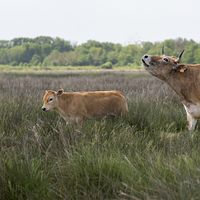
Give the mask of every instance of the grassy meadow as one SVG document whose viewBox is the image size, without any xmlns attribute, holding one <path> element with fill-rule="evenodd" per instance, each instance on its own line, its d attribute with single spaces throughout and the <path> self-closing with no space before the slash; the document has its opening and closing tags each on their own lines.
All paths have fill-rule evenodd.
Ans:
<svg viewBox="0 0 200 200">
<path fill-rule="evenodd" d="M 31 199 L 84 199 L 88 200 L 101 199 L 128 199 L 133 200 L 146 199 L 150 200 L 161 199 L 179 200 L 194 199 L 200 199 L 200 129 L 198 121 L 196 132 L 192 135 L 188 135 L 186 113 L 178 98 L 167 84 L 147 74 L 129 73 L 87 73 L 55 74 L 5 73 L 0 75 L 0 165 L 0 200 Z M 130 113 L 126 118 L 112 118 L 86 121 L 82 126 L 68 126 L 62 118 L 55 112 L 42 112 L 44 90 L 57 90 L 61 88 L 68 92 L 83 91 L 110 90 L 114 89 L 122 91 L 127 100 Z"/>
<path fill-rule="evenodd" d="M 18 72 L 30 72 L 34 73 L 41 72 L 45 73 L 53 71 L 61 71 L 61 72 L 65 71 L 69 71 L 69 70 L 73 72 L 74 71 L 78 70 L 79 71 L 88 70 L 86 71 L 98 70 L 102 70 L 101 66 L 18 66 L 4 65 L 0 65 L 0 72 L 11 72 L 15 71 Z M 111 69 L 118 70 L 123 70 L 142 69 L 142 66 L 132 65 L 128 65 L 130 66 L 113 66 L 113 68 Z M 109 71 L 108 68 L 107 71 Z"/>
</svg>

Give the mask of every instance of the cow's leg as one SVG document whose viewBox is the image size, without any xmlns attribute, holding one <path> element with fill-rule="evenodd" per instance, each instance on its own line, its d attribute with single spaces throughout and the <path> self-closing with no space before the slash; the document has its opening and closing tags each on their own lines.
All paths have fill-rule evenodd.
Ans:
<svg viewBox="0 0 200 200">
<path fill-rule="evenodd" d="M 188 128 L 190 132 L 191 135 L 194 131 L 197 121 L 197 119 L 191 116 L 190 113 L 187 112 L 187 118 L 188 124 Z"/>
<path fill-rule="evenodd" d="M 193 117 L 190 113 L 190 110 L 187 108 L 189 107 L 187 107 L 183 104 L 187 114 L 188 128 L 190 132 L 188 133 L 192 134 L 194 131 L 197 121 L 197 119 Z"/>
</svg>

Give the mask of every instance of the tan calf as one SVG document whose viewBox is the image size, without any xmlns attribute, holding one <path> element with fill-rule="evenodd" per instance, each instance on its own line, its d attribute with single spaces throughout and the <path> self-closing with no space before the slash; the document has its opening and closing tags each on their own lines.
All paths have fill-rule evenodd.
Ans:
<svg viewBox="0 0 200 200">
<path fill-rule="evenodd" d="M 87 119 L 93 119 L 102 118 L 108 115 L 113 115 L 118 116 L 123 115 L 128 113 L 128 109 L 126 100 L 121 91 L 112 90 L 114 91 L 107 91 L 85 92 L 75 92 L 69 93 L 62 90 L 54 91 L 48 90 L 44 96 L 43 101 L 44 99 L 44 104 L 42 108 L 43 111 L 57 111 L 67 122 L 72 123 L 76 123 L 78 124 L 82 122 Z"/>
</svg>

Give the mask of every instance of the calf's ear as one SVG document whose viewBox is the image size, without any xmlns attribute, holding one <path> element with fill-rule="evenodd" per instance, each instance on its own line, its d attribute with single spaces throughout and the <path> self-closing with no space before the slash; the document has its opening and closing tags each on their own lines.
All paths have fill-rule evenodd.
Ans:
<svg viewBox="0 0 200 200">
<path fill-rule="evenodd" d="M 64 90 L 63 89 L 59 89 L 56 94 L 58 95 L 56 96 L 59 96 L 63 94 Z"/>
</svg>

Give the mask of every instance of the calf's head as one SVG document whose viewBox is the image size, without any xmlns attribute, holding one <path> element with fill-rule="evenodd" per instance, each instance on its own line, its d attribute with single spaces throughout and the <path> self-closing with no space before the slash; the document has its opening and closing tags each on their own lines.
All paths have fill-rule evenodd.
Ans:
<svg viewBox="0 0 200 200">
<path fill-rule="evenodd" d="M 187 70 L 187 66 L 179 63 L 181 59 L 182 53 L 183 55 L 184 49 L 177 58 L 173 56 L 165 56 L 164 52 L 164 48 L 163 46 L 162 52 L 162 56 L 154 56 L 145 54 L 145 55 L 141 58 L 143 67 L 145 69 L 151 74 L 161 79 L 165 79 L 167 75 L 168 75 L 174 71 L 177 72 L 183 72 Z"/>
<path fill-rule="evenodd" d="M 42 110 L 44 111 L 48 111 L 55 110 L 58 106 L 58 96 L 62 95 L 63 93 L 63 89 L 61 89 L 56 92 L 51 90 L 47 91 L 46 92 L 46 93 L 43 98 L 44 102 L 43 107 L 42 105 Z"/>
</svg>

